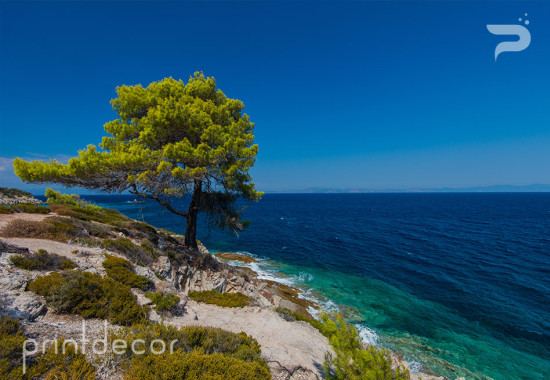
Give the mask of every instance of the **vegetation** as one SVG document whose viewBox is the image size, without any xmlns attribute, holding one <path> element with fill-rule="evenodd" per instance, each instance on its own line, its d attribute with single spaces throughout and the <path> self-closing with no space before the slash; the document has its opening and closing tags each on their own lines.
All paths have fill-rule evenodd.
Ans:
<svg viewBox="0 0 550 380">
<path fill-rule="evenodd" d="M 137 304 L 135 297 L 125 285 L 110 278 L 87 272 L 73 271 L 65 272 L 55 272 L 45 276 L 39 276 L 28 285 L 28 289 L 40 295 L 44 296 L 49 306 L 54 307 L 58 312 L 79 314 L 85 318 L 98 318 L 107 319 L 116 324 L 129 325 L 145 320 L 145 310 Z"/>
<path fill-rule="evenodd" d="M 125 375 L 125 379 L 187 380 L 221 380 L 225 379 L 240 380 L 259 379 L 257 380 L 271 379 L 269 370 L 257 363 L 251 363 L 247 362 L 220 354 L 214 354 L 206 355 L 196 352 L 181 355 L 178 351 L 173 354 L 166 353 L 161 355 L 154 355 L 150 354 L 143 357 L 135 357 L 131 362 L 129 370 Z"/>
<path fill-rule="evenodd" d="M 146 297 L 149 298 L 154 305 L 156 310 L 161 313 L 165 311 L 171 311 L 179 303 L 180 299 L 179 297 L 169 293 L 164 293 L 159 291 L 157 292 L 150 292 L 145 294 Z"/>
<path fill-rule="evenodd" d="M 50 209 L 46 206 L 42 206 L 31 203 L 22 203 L 20 204 L 7 206 L 5 205 L 0 205 L 0 214 L 24 213 L 42 214 L 46 214 L 50 213 Z"/>
<path fill-rule="evenodd" d="M 145 291 L 152 287 L 153 284 L 151 280 L 143 276 L 137 275 L 134 271 L 130 262 L 121 258 L 106 254 L 106 260 L 102 264 L 105 269 L 108 276 L 119 282 L 132 288 L 138 288 Z"/>
<path fill-rule="evenodd" d="M 86 360 L 85 355 L 75 349 L 72 344 L 65 344 L 66 350 L 62 350 L 64 343 L 64 339 L 58 339 L 57 344 L 58 349 L 56 353 L 55 345 L 51 347 L 43 354 L 39 355 L 36 361 L 30 366 L 25 378 L 32 379 L 69 379 L 96 380 L 96 370 L 94 366 Z"/>
<path fill-rule="evenodd" d="M 100 238 L 104 238 L 116 235 L 107 227 L 103 225 L 69 218 L 55 217 L 51 217 L 41 221 L 32 221 L 17 219 L 12 221 L 0 231 L 0 236 L 11 237 L 45 239 L 63 242 L 75 241 L 90 246 L 97 246 L 101 242 L 91 237 Z"/>
<path fill-rule="evenodd" d="M 207 78 L 202 74 L 196 73 L 187 83 L 169 78 L 151 84 L 144 89 L 141 85 L 117 87 L 118 97 L 110 101 L 119 118 L 105 124 L 104 129 L 111 136 L 104 137 L 99 149 L 91 144 L 65 165 L 55 160 L 27 162 L 17 157 L 14 162 L 15 173 L 26 182 L 55 183 L 113 192 L 129 191 L 137 196 L 153 199 L 168 210 L 187 219 L 185 243 L 190 248 L 197 248 L 196 235 L 197 214 L 205 211 L 213 224 L 239 230 L 245 227 L 235 203 L 239 197 L 251 201 L 257 201 L 262 195 L 255 190 L 249 170 L 254 163 L 258 148 L 254 143 L 253 124 L 243 112 L 244 105 L 241 101 L 229 98 L 217 88 L 214 78 Z M 174 202 L 175 198 L 188 200 L 187 207 L 179 207 L 183 202 Z"/>
<path fill-rule="evenodd" d="M 23 334 L 23 331 L 18 320 L 13 319 L 6 317 L 0 317 L 0 378 L 5 379 L 19 379 L 22 375 L 22 370 L 21 366 L 22 362 L 22 352 L 23 344 L 26 338 Z"/>
<path fill-rule="evenodd" d="M 297 313 L 285 308 L 277 308 L 276 310 L 278 314 L 282 317 L 287 321 L 302 321 L 308 323 L 318 330 L 324 334 L 325 332 L 323 328 L 323 323 L 320 321 L 310 317 L 307 317 L 299 313 Z"/>
<path fill-rule="evenodd" d="M 48 188 L 45 194 L 50 210 L 60 215 L 67 216 L 87 221 L 94 221 L 109 224 L 115 224 L 115 223 L 129 220 L 130 219 L 115 210 L 104 208 L 81 201 L 79 196 L 74 194 L 70 195 L 59 192 Z"/>
<path fill-rule="evenodd" d="M 13 256 L 9 259 L 13 265 L 19 268 L 27 270 L 66 270 L 76 268 L 77 266 L 73 261 L 57 254 L 51 254 L 40 248 L 38 252 L 33 254 L 29 253 Z"/>
<path fill-rule="evenodd" d="M 124 238 L 116 238 L 114 239 L 105 239 L 102 243 L 102 247 L 108 250 L 116 252 L 121 254 L 139 265 L 146 266 L 152 263 L 153 257 L 143 248 L 135 244 L 131 240 Z"/>
<path fill-rule="evenodd" d="M 143 323 L 113 333 L 110 339 L 122 339 L 129 344 L 121 358 L 127 363 L 128 370 L 125 375 L 125 379 L 260 379 L 271 379 L 266 363 L 261 358 L 261 349 L 256 340 L 244 333 L 237 334 L 215 328 L 206 327 L 190 326 L 179 328 L 157 324 L 147 324 Z M 152 342 L 159 339 L 166 342 L 167 353 L 159 355 L 152 354 L 148 351 L 143 354 L 135 355 L 130 348 L 134 341 L 143 340 L 137 346 L 137 350 L 151 347 Z M 170 344 L 174 353 L 170 354 Z"/>
<path fill-rule="evenodd" d="M 27 338 L 23 333 L 22 327 L 18 320 L 13 319 L 6 317 L 0 317 L 0 378 L 13 380 L 32 379 L 79 379 L 90 380 L 95 379 L 96 373 L 95 369 L 91 364 L 87 362 L 83 354 L 74 352 L 76 351 L 68 344 L 64 354 L 60 348 L 56 354 L 54 346 L 42 354 L 40 354 L 35 358 L 28 358 L 26 374 L 23 374 L 22 357 L 24 343 Z M 63 344 L 63 340 L 59 340 L 57 344 L 59 349 Z"/>
<path fill-rule="evenodd" d="M 193 291 L 189 292 L 189 297 L 195 301 L 210 304 L 214 304 L 218 306 L 227 307 L 243 307 L 249 305 L 250 301 L 249 297 L 241 293 L 222 293 L 215 290 L 208 291 Z"/>
<path fill-rule="evenodd" d="M 361 380 L 365 379 L 380 380 L 408 380 L 410 377 L 409 371 L 405 368 L 394 364 L 392 360 L 390 351 L 369 345 L 364 345 L 355 327 L 346 323 L 341 315 L 338 314 L 333 316 L 326 314 L 322 314 L 323 326 L 323 330 L 329 341 L 334 351 L 335 356 L 327 352 L 323 367 L 324 373 L 327 379 L 336 380 Z"/>
</svg>

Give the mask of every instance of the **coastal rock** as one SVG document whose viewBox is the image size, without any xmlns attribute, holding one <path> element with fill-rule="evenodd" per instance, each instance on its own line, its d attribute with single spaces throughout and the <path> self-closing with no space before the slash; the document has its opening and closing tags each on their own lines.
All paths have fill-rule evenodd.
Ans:
<svg viewBox="0 0 550 380">
<path fill-rule="evenodd" d="M 135 265 L 134 270 L 136 274 L 147 278 L 154 282 L 157 281 L 158 281 L 158 279 L 155 274 L 152 270 L 146 267 L 140 266 L 136 266 Z"/>
<path fill-rule="evenodd" d="M 29 321 L 32 321 L 39 316 L 46 312 L 46 308 L 43 302 L 38 299 L 35 295 L 25 292 L 9 292 L 0 294 L 0 314 L 13 318 Z"/>
<path fill-rule="evenodd" d="M 165 256 L 161 256 L 153 266 L 153 268 L 155 268 L 157 273 L 162 277 L 167 280 L 171 280 L 172 278 L 172 267 L 169 258 Z"/>
</svg>

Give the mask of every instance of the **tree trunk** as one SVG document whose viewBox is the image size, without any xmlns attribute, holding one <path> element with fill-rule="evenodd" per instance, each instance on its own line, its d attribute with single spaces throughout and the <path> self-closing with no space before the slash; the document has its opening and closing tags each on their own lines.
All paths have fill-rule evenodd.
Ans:
<svg viewBox="0 0 550 380">
<path fill-rule="evenodd" d="M 186 231 L 185 238 L 185 245 L 189 248 L 194 249 L 198 249 L 196 238 L 197 226 L 197 218 L 199 210 L 200 199 L 202 190 L 202 180 L 195 180 L 193 192 L 191 201 L 189 207 L 187 219 Z"/>
</svg>

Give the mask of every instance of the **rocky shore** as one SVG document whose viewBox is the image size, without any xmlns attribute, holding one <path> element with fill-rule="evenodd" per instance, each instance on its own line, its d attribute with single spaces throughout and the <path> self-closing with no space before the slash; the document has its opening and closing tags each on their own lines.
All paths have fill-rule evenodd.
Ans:
<svg viewBox="0 0 550 380">
<path fill-rule="evenodd" d="M 156 243 L 151 249 L 153 259 L 131 264 L 133 271 L 149 280 L 155 290 L 179 297 L 179 304 L 168 312 L 160 313 L 151 308 L 148 317 L 151 321 L 179 327 L 192 325 L 217 327 L 235 333 L 244 332 L 256 339 L 261 346 L 263 358 L 268 365 L 273 379 L 318 379 L 322 377 L 322 365 L 326 353 L 332 350 L 327 338 L 307 321 L 311 316 L 310 312 L 320 306 L 302 297 L 301 290 L 276 282 L 257 279 L 257 274 L 248 268 L 228 265 L 225 260 L 248 262 L 254 258 L 224 252 L 213 257 L 201 243 L 199 255 L 184 253 L 181 236 L 157 230 L 138 221 L 127 221 L 123 229 L 96 221 L 85 224 L 75 218 L 53 213 L 47 214 L 34 214 L 20 213 L 0 215 L 0 313 L 22 321 L 26 333 L 40 342 L 60 336 L 67 338 L 76 337 L 82 333 L 82 316 L 59 313 L 48 305 L 43 297 L 26 290 L 30 281 L 49 272 L 23 269 L 14 266 L 12 257 L 44 250 L 75 262 L 76 270 L 106 276 L 106 268 L 102 265 L 107 255 L 125 259 L 140 252 L 111 247 L 101 243 L 99 236 L 108 236 L 113 241 L 122 239 L 139 248 L 140 231 L 146 231 L 149 240 Z M 198 302 L 188 295 L 193 292 L 212 291 L 232 294 L 243 293 L 250 301 L 247 306 L 231 308 Z M 74 239 L 45 239 L 30 230 L 50 221 L 72 223 L 83 229 Z M 119 370 L 108 363 L 98 364 L 98 378 L 122 378 Z M 86 320 L 90 336 L 101 336 L 104 320 Z M 140 305 L 152 307 L 151 301 L 141 289 L 131 289 Z M 413 374 L 410 378 L 439 379 L 425 374 Z M 16 236 L 14 228 L 34 236 Z M 396 363 L 407 366 L 406 362 L 393 355 Z M 303 321 L 290 317 L 293 313 L 302 317 Z"/>
</svg>

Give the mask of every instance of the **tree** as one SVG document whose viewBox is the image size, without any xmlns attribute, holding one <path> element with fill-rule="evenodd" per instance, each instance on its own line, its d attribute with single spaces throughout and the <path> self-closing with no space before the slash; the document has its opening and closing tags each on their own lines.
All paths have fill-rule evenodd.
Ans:
<svg viewBox="0 0 550 380">
<path fill-rule="evenodd" d="M 171 212 L 187 218 L 185 245 L 197 249 L 196 234 L 197 216 L 199 212 L 206 212 L 211 223 L 237 230 L 243 229 L 245 225 L 236 204 L 239 198 L 250 201 L 258 201 L 263 193 L 257 191 L 248 170 L 254 165 L 258 147 L 254 143 L 253 124 L 243 112 L 244 104 L 239 100 L 228 98 L 221 90 L 217 89 L 215 79 L 196 72 L 186 84 L 180 80 L 169 78 L 151 84 L 145 88 L 140 85 L 116 87 L 117 98 L 110 101 L 119 118 L 105 124 L 104 129 L 110 136 L 103 137 L 99 148 L 91 144 L 65 165 L 55 160 L 27 162 L 17 157 L 13 163 L 16 175 L 26 182 L 41 183 L 57 183 L 70 187 L 75 186 L 109 192 L 120 192 L 127 191 L 140 197 L 154 200 Z"/>
</svg>

